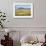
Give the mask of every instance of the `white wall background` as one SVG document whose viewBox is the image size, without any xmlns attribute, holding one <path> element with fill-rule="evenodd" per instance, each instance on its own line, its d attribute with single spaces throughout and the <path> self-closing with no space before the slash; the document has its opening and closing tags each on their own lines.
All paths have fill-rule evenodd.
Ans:
<svg viewBox="0 0 46 46">
<path fill-rule="evenodd" d="M 25 34 L 29 33 L 30 34 L 31 31 L 37 31 L 40 32 L 40 31 L 45 31 L 44 33 L 46 33 L 46 0 L 0 0 L 0 10 L 1 10 L 6 13 L 7 19 L 8 21 L 5 23 L 5 27 L 8 27 L 8 29 L 11 29 L 11 31 L 20 31 L 20 37 L 23 36 Z M 25 17 L 24 19 L 19 19 L 19 18 L 15 19 L 13 18 L 13 4 L 15 2 L 16 3 L 16 2 L 20 2 L 21 3 L 21 2 L 26 2 L 29 3 L 30 2 L 33 3 L 33 18 L 32 19 L 31 18 L 30 19 L 28 18 L 27 20 Z M 16 37 L 18 38 L 18 35 L 16 34 Z M 16 44 L 18 46 L 17 44 L 19 43 Z M 0 29 L 0 30 L 2 30 Z M 19 40 L 17 39 L 17 40 Z M 37 32 L 36 32 L 37 33 Z"/>
<path fill-rule="evenodd" d="M 8 27 L 46 27 L 46 7 L 45 3 L 46 5 L 46 0 L 0 0 L 0 10 L 1 10 L 5 12 L 6 12 L 7 20 L 10 22 L 6 22 L 5 26 Z M 33 3 L 33 18 L 31 19 L 32 18 L 28 19 L 30 18 L 27 19 L 23 18 L 25 19 L 21 19 L 17 18 L 19 19 L 14 19 L 13 16 L 13 5 L 14 1 L 16 3 L 17 2 L 21 2 L 19 3 L 24 2 L 30 3 L 28 2 Z"/>
</svg>

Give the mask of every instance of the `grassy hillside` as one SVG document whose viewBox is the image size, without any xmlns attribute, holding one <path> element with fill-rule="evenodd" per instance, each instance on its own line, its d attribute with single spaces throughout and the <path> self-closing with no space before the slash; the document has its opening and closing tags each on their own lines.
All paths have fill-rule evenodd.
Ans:
<svg viewBox="0 0 46 46">
<path fill-rule="evenodd" d="M 16 16 L 30 16 L 31 15 L 31 11 L 27 9 L 19 9 L 17 10 L 16 11 Z"/>
</svg>

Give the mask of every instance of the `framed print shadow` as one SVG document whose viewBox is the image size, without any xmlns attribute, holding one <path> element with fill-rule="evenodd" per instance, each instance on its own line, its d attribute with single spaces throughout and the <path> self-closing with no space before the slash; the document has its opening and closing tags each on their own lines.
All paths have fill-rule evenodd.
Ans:
<svg viewBox="0 0 46 46">
<path fill-rule="evenodd" d="M 16 18 L 33 18 L 33 4 L 31 3 L 13 3 L 13 17 Z"/>
</svg>

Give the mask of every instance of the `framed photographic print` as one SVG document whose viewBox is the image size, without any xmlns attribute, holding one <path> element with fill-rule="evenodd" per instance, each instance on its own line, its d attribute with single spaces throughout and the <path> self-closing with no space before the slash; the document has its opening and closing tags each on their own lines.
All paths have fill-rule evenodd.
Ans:
<svg viewBox="0 0 46 46">
<path fill-rule="evenodd" d="M 33 16 L 33 4 L 31 3 L 14 3 L 13 6 L 13 17 L 16 18 L 32 18 Z"/>
</svg>

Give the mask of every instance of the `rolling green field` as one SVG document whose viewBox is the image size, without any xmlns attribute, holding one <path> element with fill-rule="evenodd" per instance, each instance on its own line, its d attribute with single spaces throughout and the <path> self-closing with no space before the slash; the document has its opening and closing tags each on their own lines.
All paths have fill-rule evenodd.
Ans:
<svg viewBox="0 0 46 46">
<path fill-rule="evenodd" d="M 17 15 L 15 16 L 31 16 L 31 10 L 25 9 L 17 9 L 15 14 Z"/>
</svg>

